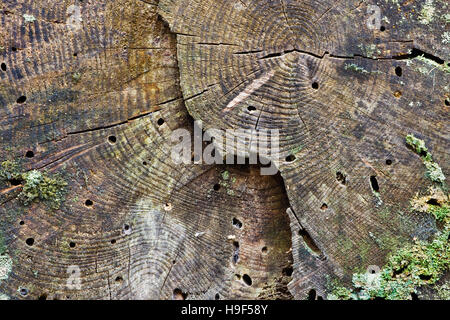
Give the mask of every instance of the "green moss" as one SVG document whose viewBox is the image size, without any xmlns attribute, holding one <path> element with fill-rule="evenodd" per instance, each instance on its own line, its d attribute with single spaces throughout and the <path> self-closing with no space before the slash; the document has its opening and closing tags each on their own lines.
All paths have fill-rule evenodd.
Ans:
<svg viewBox="0 0 450 320">
<path fill-rule="evenodd" d="M 433 161 L 431 152 L 429 153 L 424 141 L 415 137 L 415 136 L 411 134 L 406 137 L 406 142 L 417 154 L 421 156 L 423 162 L 427 169 L 427 174 L 432 181 L 437 182 L 442 184 L 445 182 L 446 178 L 443 173 L 439 165 Z"/>
<path fill-rule="evenodd" d="M 327 296 L 327 299 L 330 300 L 348 300 L 352 299 L 352 292 L 348 289 L 344 287 L 336 287 L 331 293 L 331 294 Z"/>
<path fill-rule="evenodd" d="M 448 205 L 446 204 L 442 206 L 430 206 L 429 212 L 435 217 L 437 221 L 444 222 L 448 223 L 448 221 L 450 218 L 450 210 Z"/>
<path fill-rule="evenodd" d="M 26 206 L 37 200 L 43 201 L 54 209 L 58 209 L 64 197 L 65 191 L 67 184 L 59 175 L 54 175 L 52 176 L 46 172 L 42 172 L 37 170 L 33 170 L 28 172 L 21 172 L 20 165 L 16 162 L 10 161 L 9 160 L 1 163 L 0 170 L 0 180 L 8 181 L 15 180 L 21 181 L 22 189 L 18 196 L 18 197 Z"/>
<path fill-rule="evenodd" d="M 223 181 L 224 180 L 228 180 L 230 176 L 229 172 L 228 171 L 224 171 L 222 174 Z"/>
<path fill-rule="evenodd" d="M 432 285 L 438 282 L 441 276 L 450 269 L 450 245 L 448 239 L 450 235 L 450 226 L 447 222 L 443 231 L 439 233 L 432 242 L 417 241 L 413 244 L 405 247 L 390 256 L 386 264 L 379 273 L 373 274 L 353 274 L 353 287 L 351 290 L 343 287 L 337 287 L 331 293 L 332 298 L 337 297 L 341 299 L 346 290 L 350 290 L 350 298 L 355 299 L 366 300 L 378 297 L 390 300 L 404 300 L 411 299 L 411 293 L 416 292 L 416 288 L 426 285 Z M 336 296 L 336 292 L 341 294 Z"/>
<path fill-rule="evenodd" d="M 7 160 L 8 161 L 3 161 L 0 166 L 0 180 L 20 180 L 21 178 L 20 165 L 16 162 L 11 161 Z"/>
</svg>

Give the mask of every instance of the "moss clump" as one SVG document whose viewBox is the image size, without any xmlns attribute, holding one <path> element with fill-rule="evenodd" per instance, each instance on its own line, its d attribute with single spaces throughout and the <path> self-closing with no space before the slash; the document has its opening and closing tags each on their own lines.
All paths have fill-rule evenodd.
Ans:
<svg viewBox="0 0 450 320">
<path fill-rule="evenodd" d="M 7 181 L 16 180 L 20 180 L 21 178 L 20 165 L 16 162 L 15 162 L 7 160 L 8 161 L 3 161 L 0 166 L 0 180 L 9 180 Z"/>
<path fill-rule="evenodd" d="M 63 199 L 65 192 L 65 188 L 67 184 L 60 176 L 56 175 L 51 176 L 46 172 L 35 170 L 23 173 L 20 169 L 20 165 L 16 162 L 10 161 L 9 160 L 1 163 L 0 170 L 0 180 L 10 181 L 15 180 L 19 181 L 22 186 L 22 190 L 19 194 L 18 197 L 26 206 L 37 200 L 43 201 L 53 209 L 58 209 Z"/>
<path fill-rule="evenodd" d="M 357 273 L 353 275 L 353 286 L 350 290 L 341 286 L 333 286 L 327 299 L 352 300 L 365 300 L 379 298 L 390 300 L 404 300 L 411 299 L 411 293 L 415 293 L 417 288 L 427 285 L 435 285 L 446 272 L 450 271 L 450 245 L 449 241 L 450 231 L 450 214 L 448 197 L 444 191 L 437 187 L 431 187 L 429 195 L 422 197 L 417 196 L 411 201 L 412 209 L 418 211 L 432 214 L 439 221 L 443 223 L 443 230 L 437 233 L 433 241 L 416 241 L 412 244 L 403 247 L 390 255 L 384 267 L 378 273 Z M 414 140 L 412 144 L 418 153 L 427 152 L 427 148 L 423 142 Z M 448 287 L 438 286 L 437 290 L 440 297 L 444 296 L 449 300 Z"/>
<path fill-rule="evenodd" d="M 450 207 L 446 204 L 443 206 L 432 206 L 431 210 L 430 208 L 430 213 L 434 215 L 436 219 L 437 220 L 441 222 L 447 222 L 447 221 L 450 217 Z"/>
<path fill-rule="evenodd" d="M 54 177 L 51 177 L 46 173 L 41 172 L 37 170 L 32 170 L 32 171 L 22 174 L 22 178 L 25 182 L 22 191 L 19 195 L 19 199 L 21 199 L 26 206 L 37 199 L 47 202 L 53 209 L 58 209 L 64 196 L 65 190 L 67 183 L 58 176 Z"/>
<path fill-rule="evenodd" d="M 411 134 L 406 137 L 406 142 L 415 152 L 421 156 L 423 162 L 427 169 L 427 173 L 429 177 L 432 181 L 437 182 L 443 184 L 446 179 L 441 169 L 438 164 L 433 161 L 431 152 L 429 153 L 424 141 L 415 137 L 415 136 Z"/>
<path fill-rule="evenodd" d="M 443 273 L 449 270 L 450 258 L 450 247 L 448 242 L 448 238 L 450 234 L 450 229 L 448 226 L 446 230 L 438 235 L 435 240 L 429 243 L 418 241 L 409 247 L 405 247 L 389 258 L 387 263 L 379 273 L 373 274 L 354 274 L 353 279 L 353 284 L 354 288 L 352 290 L 341 287 L 336 288 L 331 294 L 331 298 L 348 298 L 356 300 L 365 300 L 377 298 L 377 297 L 389 300 L 406 300 L 411 299 L 411 293 L 416 292 L 416 288 L 426 285 L 430 285 L 434 284 L 439 280 Z"/>
<path fill-rule="evenodd" d="M 417 196 L 411 200 L 411 209 L 419 212 L 432 214 L 436 219 L 437 221 L 442 222 L 446 224 L 450 223 L 450 204 L 448 199 L 448 195 L 440 188 L 436 187 L 430 187 L 428 195 L 421 197 Z"/>
</svg>

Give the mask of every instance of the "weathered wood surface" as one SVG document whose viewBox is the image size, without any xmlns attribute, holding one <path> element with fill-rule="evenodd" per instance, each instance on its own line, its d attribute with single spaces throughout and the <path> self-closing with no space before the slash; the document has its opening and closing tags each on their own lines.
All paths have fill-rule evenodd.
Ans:
<svg viewBox="0 0 450 320">
<path fill-rule="evenodd" d="M 382 266 L 393 247 L 413 242 L 414 238 L 429 240 L 440 227 L 431 215 L 409 210 L 411 199 L 432 185 L 421 160 L 405 143 L 405 137 L 412 133 L 424 140 L 444 174 L 448 175 L 449 48 L 447 39 L 449 6 L 446 1 L 431 1 L 432 11 L 421 12 L 430 1 L 380 1 L 383 31 L 367 29 L 369 1 L 248 1 L 214 0 L 202 1 L 170 0 L 152 1 L 10 1 L 2 0 L 0 15 L 0 160 L 18 162 L 23 172 L 41 171 L 53 176 L 58 173 L 67 182 L 65 196 L 56 210 L 42 200 L 26 205 L 18 198 L 25 181 L 2 180 L 0 187 L 0 235 L 3 240 L 2 259 L 8 272 L 0 281 L 0 294 L 11 299 L 154 299 L 189 298 L 208 299 L 256 298 L 305 299 L 312 290 L 326 299 L 330 277 L 349 284 L 353 273 L 365 271 L 369 265 Z M 178 128 L 192 128 L 192 118 L 203 121 L 205 129 L 268 128 L 281 130 L 280 176 L 261 176 L 257 165 L 175 165 L 171 160 L 171 133 Z M 80 270 L 81 289 L 68 286 L 72 270 Z M 370 177 L 375 177 L 380 190 L 373 190 Z"/>
</svg>

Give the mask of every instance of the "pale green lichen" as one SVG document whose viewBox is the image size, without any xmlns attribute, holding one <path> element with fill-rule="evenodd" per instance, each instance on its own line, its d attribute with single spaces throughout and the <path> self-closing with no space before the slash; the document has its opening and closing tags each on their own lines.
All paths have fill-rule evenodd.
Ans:
<svg viewBox="0 0 450 320">
<path fill-rule="evenodd" d="M 297 147 L 292 149 L 291 152 L 291 154 L 295 155 L 296 154 L 303 150 L 304 146 L 302 145 L 301 145 Z"/>
<path fill-rule="evenodd" d="M 382 74 L 382 72 L 378 71 L 369 71 L 360 66 L 357 65 L 353 63 L 349 64 L 347 64 L 344 66 L 345 70 L 348 70 L 364 74 Z"/>
<path fill-rule="evenodd" d="M 64 190 L 67 184 L 66 182 L 62 180 L 59 176 L 51 177 L 46 173 L 41 172 L 37 170 L 33 170 L 23 174 L 22 177 L 25 182 L 22 191 L 19 195 L 19 199 L 23 201 L 26 206 L 37 199 L 47 202 L 53 209 L 58 209 L 63 198 L 64 194 Z"/>
<path fill-rule="evenodd" d="M 409 66 L 412 64 L 417 64 L 414 67 L 415 70 L 425 75 L 429 75 L 432 71 L 437 70 L 448 73 L 450 73 L 450 68 L 447 61 L 442 64 L 438 63 L 437 62 L 427 58 L 423 55 L 422 56 L 418 56 L 412 59 L 407 61 L 407 65 Z"/>
<path fill-rule="evenodd" d="M 32 170 L 28 172 L 21 172 L 20 165 L 16 162 L 10 161 L 9 160 L 1 163 L 0 170 L 0 180 L 9 181 L 15 180 L 21 182 L 22 189 L 18 196 L 18 197 L 26 206 L 37 200 L 43 201 L 53 209 L 58 209 L 64 197 L 65 191 L 67 184 L 59 175 L 54 175 L 52 176 L 46 172 L 42 172 L 37 170 Z"/>
<path fill-rule="evenodd" d="M 32 15 L 24 14 L 23 17 L 24 18 L 26 23 L 30 23 L 36 21 L 36 18 Z"/>
<path fill-rule="evenodd" d="M 444 283 L 444 284 L 437 287 L 437 291 L 438 297 L 442 300 L 450 300 L 450 287 L 449 283 Z"/>
<path fill-rule="evenodd" d="M 444 32 L 442 35 L 442 43 L 445 44 L 450 44 L 450 32 Z"/>
<path fill-rule="evenodd" d="M 81 78 L 81 74 L 77 72 L 74 72 L 72 75 L 72 80 L 74 83 L 78 83 L 79 82 Z"/>
<path fill-rule="evenodd" d="M 1 255 L 0 256 L 0 282 L 7 279 L 12 269 L 12 264 L 13 266 L 12 259 L 7 254 L 3 254 Z"/>
<path fill-rule="evenodd" d="M 442 18 L 445 22 L 446 23 L 450 23 L 450 13 L 448 13 L 444 15 L 443 14 Z"/>
<path fill-rule="evenodd" d="M 436 10 L 433 3 L 433 0 L 426 0 L 419 14 L 419 15 L 418 19 L 421 24 L 427 25 L 434 21 L 435 13 Z"/>
<path fill-rule="evenodd" d="M 358 46 L 362 52 L 363 56 L 375 59 L 376 57 L 375 53 L 376 54 L 380 54 L 381 52 L 377 47 L 375 44 L 366 45 L 362 44 L 358 45 Z"/>
<path fill-rule="evenodd" d="M 361 73 L 368 73 L 370 72 L 365 69 L 364 68 L 352 63 L 353 64 L 346 64 L 345 67 L 346 70 L 349 70 Z"/>
<path fill-rule="evenodd" d="M 442 170 L 437 163 L 434 162 L 432 158 L 432 154 L 428 152 L 428 148 L 425 145 L 424 141 L 415 137 L 415 136 L 411 134 L 406 137 L 406 143 L 419 155 L 420 155 L 424 164 L 427 169 L 427 174 L 432 181 L 437 182 L 442 184 L 445 182 L 446 178 L 444 175 Z"/>
<path fill-rule="evenodd" d="M 223 181 L 224 180 L 228 180 L 230 177 L 230 175 L 228 171 L 224 171 L 222 174 Z"/>
</svg>

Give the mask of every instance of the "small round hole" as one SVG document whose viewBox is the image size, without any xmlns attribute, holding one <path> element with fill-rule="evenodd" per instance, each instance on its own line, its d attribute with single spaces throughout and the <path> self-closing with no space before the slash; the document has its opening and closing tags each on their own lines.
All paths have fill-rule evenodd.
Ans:
<svg viewBox="0 0 450 320">
<path fill-rule="evenodd" d="M 233 226 L 239 229 L 241 229 L 243 225 L 243 224 L 239 219 L 235 218 L 233 218 L 232 221 Z"/>
<path fill-rule="evenodd" d="M 256 111 L 256 107 L 252 106 L 248 106 L 247 110 L 250 112 L 252 112 Z"/>
<path fill-rule="evenodd" d="M 219 184 L 215 184 L 213 188 L 215 191 L 219 191 L 220 189 L 220 185 Z"/>
<path fill-rule="evenodd" d="M 395 93 L 394 91 L 394 96 L 397 98 L 401 98 L 402 94 L 402 92 L 400 91 L 396 91 Z"/>
<path fill-rule="evenodd" d="M 378 182 L 376 176 L 371 176 L 370 179 L 370 181 L 373 191 L 378 193 L 380 190 Z"/>
<path fill-rule="evenodd" d="M 110 244 L 115 244 L 116 242 L 115 238 L 114 240 L 113 238 L 110 242 L 112 243 Z"/>
<path fill-rule="evenodd" d="M 27 151 L 25 155 L 27 158 L 33 158 L 34 156 L 34 152 L 30 150 L 31 151 Z"/>
<path fill-rule="evenodd" d="M 215 296 L 215 300 L 220 300 L 220 295 L 217 293 Z"/>
<path fill-rule="evenodd" d="M 164 206 L 164 210 L 167 211 L 171 211 L 172 209 L 172 204 L 170 203 L 165 203 Z"/>
<path fill-rule="evenodd" d="M 397 68 L 396 66 L 395 72 L 398 77 L 401 77 L 402 75 L 402 69 L 399 65 Z"/>
<path fill-rule="evenodd" d="M 127 225 L 124 225 L 123 229 L 124 227 L 124 230 L 128 231 L 130 228 L 130 226 L 126 224 Z"/>
<path fill-rule="evenodd" d="M 75 57 L 79 56 L 77 55 L 79 54 L 75 52 L 73 55 Z"/>
<path fill-rule="evenodd" d="M 347 180 L 345 179 L 347 178 L 346 175 L 341 172 L 337 172 L 336 175 L 336 177 L 337 181 L 343 185 L 346 185 Z"/>
<path fill-rule="evenodd" d="M 314 301 L 312 300 L 316 300 L 316 291 L 317 290 L 311 289 L 308 294 L 308 299 L 306 300 Z"/>
<path fill-rule="evenodd" d="M 381 26 L 380 29 L 381 32 L 383 32 L 387 29 L 386 28 L 385 26 Z"/>
<path fill-rule="evenodd" d="M 293 268 L 294 267 L 290 266 L 288 267 L 287 267 L 282 270 L 282 274 L 285 276 L 291 277 L 293 273 Z"/>
<path fill-rule="evenodd" d="M 47 300 L 47 294 L 46 293 L 42 293 L 38 298 L 38 300 Z"/>
<path fill-rule="evenodd" d="M 145 161 L 143 161 L 143 165 L 146 166 L 149 164 Z"/>
<path fill-rule="evenodd" d="M 182 290 L 178 288 L 176 288 L 173 292 L 173 296 L 174 300 L 185 300 L 187 298 L 187 294 L 182 292 Z"/>
<path fill-rule="evenodd" d="M 27 99 L 26 96 L 20 96 L 17 100 L 16 102 L 19 104 L 21 104 L 25 103 Z"/>
<path fill-rule="evenodd" d="M 24 288 L 20 288 L 19 293 L 20 291 L 20 295 L 25 296 L 29 295 L 28 294 L 28 289 Z"/>
<path fill-rule="evenodd" d="M 445 103 L 446 106 L 450 106 L 450 100 L 448 99 L 446 99 L 444 103 Z"/>
<path fill-rule="evenodd" d="M 115 278 L 115 282 L 122 282 L 123 280 L 124 279 L 120 276 L 118 276 Z"/>
<path fill-rule="evenodd" d="M 391 159 L 387 159 L 386 161 L 386 165 L 390 165 L 388 166 L 392 165 L 393 161 Z"/>
<path fill-rule="evenodd" d="M 312 85 L 312 88 L 316 90 L 320 89 L 319 88 L 319 84 L 316 82 L 315 81 Z"/>
<path fill-rule="evenodd" d="M 69 244 L 70 248 L 73 248 L 77 245 L 73 242 L 70 242 Z"/>
<path fill-rule="evenodd" d="M 33 246 L 34 242 L 34 239 L 33 238 L 30 238 L 26 239 L 26 244 L 29 246 Z"/>
<path fill-rule="evenodd" d="M 250 276 L 246 274 L 244 274 L 242 278 L 244 282 L 247 286 L 251 286 L 252 284 L 252 280 Z"/>
<path fill-rule="evenodd" d="M 22 181 L 18 179 L 10 179 L 9 182 L 10 182 L 12 186 L 18 186 L 22 184 Z"/>
<path fill-rule="evenodd" d="M 265 254 L 268 252 L 268 249 L 265 245 L 261 250 L 262 253 Z"/>
<path fill-rule="evenodd" d="M 161 126 L 165 123 L 164 119 L 160 118 L 160 120 L 159 118 L 157 122 L 159 126 Z"/>
<path fill-rule="evenodd" d="M 6 71 L 7 69 L 7 67 L 5 63 L 1 63 L 1 69 L 2 71 Z"/>
<path fill-rule="evenodd" d="M 286 160 L 286 162 L 290 163 L 295 161 L 296 159 L 297 158 L 293 155 L 288 155 L 290 156 L 287 156 L 285 160 Z"/>
<path fill-rule="evenodd" d="M 19 224 L 20 225 L 24 225 L 26 223 L 24 221 L 20 221 Z"/>
<path fill-rule="evenodd" d="M 110 136 L 109 135 L 108 140 L 111 144 L 115 144 L 117 142 L 117 138 L 114 136 Z"/>
<path fill-rule="evenodd" d="M 325 203 L 323 203 L 321 207 L 321 210 L 327 210 L 328 209 L 328 205 Z"/>
<path fill-rule="evenodd" d="M 88 199 L 88 200 L 85 201 L 85 205 L 88 207 L 94 206 L 93 205 L 93 201 Z"/>
<path fill-rule="evenodd" d="M 18 51 L 17 50 L 17 48 L 15 47 L 11 47 L 11 50 L 14 52 Z"/>
</svg>

